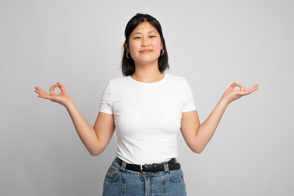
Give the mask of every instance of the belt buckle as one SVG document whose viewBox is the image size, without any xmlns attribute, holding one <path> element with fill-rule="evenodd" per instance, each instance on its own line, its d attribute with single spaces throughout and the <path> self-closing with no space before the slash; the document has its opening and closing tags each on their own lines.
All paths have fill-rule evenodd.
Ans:
<svg viewBox="0 0 294 196">
<path fill-rule="evenodd" d="M 140 167 L 140 172 L 144 174 L 144 173 L 148 173 L 153 172 L 156 170 L 156 164 L 141 164 Z M 142 166 L 145 165 L 146 165 L 148 169 L 151 169 L 153 171 L 145 172 L 141 171 L 143 170 Z"/>
<path fill-rule="evenodd" d="M 147 173 L 149 172 L 143 172 L 142 169 L 142 165 L 149 165 L 147 164 L 140 164 L 140 173 L 146 174 Z"/>
</svg>

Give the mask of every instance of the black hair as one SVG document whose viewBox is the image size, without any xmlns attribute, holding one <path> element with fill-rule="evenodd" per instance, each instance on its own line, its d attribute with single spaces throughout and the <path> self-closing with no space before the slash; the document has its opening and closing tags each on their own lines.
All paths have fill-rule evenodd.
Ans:
<svg viewBox="0 0 294 196">
<path fill-rule="evenodd" d="M 163 35 L 161 26 L 157 19 L 147 14 L 138 13 L 130 19 L 126 26 L 125 31 L 125 44 L 126 42 L 129 47 L 129 37 L 133 30 L 141 23 L 146 21 L 150 23 L 157 30 L 160 35 L 161 41 L 163 45 L 164 54 L 158 57 L 158 67 L 160 72 L 162 73 L 168 68 L 169 70 L 168 57 L 165 41 Z M 129 53 L 127 59 L 126 55 L 127 51 L 125 46 L 123 43 L 123 51 L 121 64 L 122 72 L 123 75 L 126 76 L 132 75 L 135 71 L 135 64 L 133 59 L 131 57 Z"/>
</svg>

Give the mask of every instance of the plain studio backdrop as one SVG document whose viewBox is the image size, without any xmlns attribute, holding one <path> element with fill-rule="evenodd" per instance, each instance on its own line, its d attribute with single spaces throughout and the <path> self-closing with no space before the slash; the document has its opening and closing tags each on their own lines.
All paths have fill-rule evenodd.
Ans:
<svg viewBox="0 0 294 196">
<path fill-rule="evenodd" d="M 103 153 L 95 157 L 91 156 L 79 138 L 67 110 L 61 105 L 39 97 L 34 91 L 37 86 L 48 92 L 51 86 L 59 81 L 64 86 L 87 121 L 93 126 L 98 114 L 101 95 L 109 80 L 122 76 L 120 65 L 126 23 L 137 13 L 147 13 L 158 19 L 162 26 L 169 57 L 170 68 L 167 73 L 185 77 L 191 86 L 200 120 L 202 124 L 215 107 L 223 94 L 234 81 L 248 88 L 255 84 L 259 84 L 258 90 L 231 103 L 227 108 L 211 140 L 201 154 L 193 153 L 188 147 L 179 131 L 178 137 L 179 153 L 178 160 L 181 164 L 189 196 L 212 196 L 217 195 L 236 196 L 259 196 L 294 195 L 293 185 L 294 165 L 293 152 L 294 146 L 293 117 L 294 25 L 294 2 L 289 0 L 211 1 L 129 0 L 121 1 L 65 0 L 31 1 L 0 0 L 0 79 L 1 83 L 0 112 L 1 133 L 0 140 L 1 162 L 0 173 L 0 195 L 51 196 L 79 195 L 87 196 L 102 195 L 103 181 L 108 168 L 115 157 L 117 137 L 115 132 L 109 144 Z M 58 95 L 61 91 L 56 87 L 55 91 Z"/>
</svg>

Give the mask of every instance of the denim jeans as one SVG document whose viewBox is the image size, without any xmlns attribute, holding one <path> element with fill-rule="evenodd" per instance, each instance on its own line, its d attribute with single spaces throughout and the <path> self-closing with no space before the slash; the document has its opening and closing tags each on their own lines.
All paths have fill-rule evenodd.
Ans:
<svg viewBox="0 0 294 196">
<path fill-rule="evenodd" d="M 117 163 L 116 159 L 114 159 L 107 172 L 105 176 L 103 187 L 103 196 L 186 196 L 186 186 L 184 180 L 184 174 L 181 168 L 176 170 L 169 170 L 167 162 L 163 162 L 165 171 L 161 171 L 154 173 L 141 173 L 138 171 L 134 171 L 126 169 L 126 162 L 122 161 L 122 167 Z"/>
</svg>

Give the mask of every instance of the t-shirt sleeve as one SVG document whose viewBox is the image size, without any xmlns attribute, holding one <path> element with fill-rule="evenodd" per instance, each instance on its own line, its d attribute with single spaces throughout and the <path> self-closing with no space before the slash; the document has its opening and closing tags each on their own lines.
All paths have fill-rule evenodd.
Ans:
<svg viewBox="0 0 294 196">
<path fill-rule="evenodd" d="M 189 84 L 185 78 L 184 83 L 184 89 L 185 93 L 184 98 L 185 96 L 183 111 L 181 112 L 186 112 L 190 111 L 197 110 L 194 100 L 194 98 L 192 90 Z"/>
<path fill-rule="evenodd" d="M 112 100 L 111 85 L 110 80 L 109 82 L 104 89 L 104 90 L 101 97 L 100 104 L 99 112 L 101 112 L 110 114 L 114 113 L 112 111 Z"/>
</svg>

